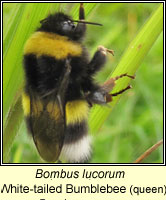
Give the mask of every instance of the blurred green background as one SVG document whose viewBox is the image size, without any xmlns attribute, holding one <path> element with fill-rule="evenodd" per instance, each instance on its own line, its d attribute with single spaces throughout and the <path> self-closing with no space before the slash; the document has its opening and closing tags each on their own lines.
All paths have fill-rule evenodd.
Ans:
<svg viewBox="0 0 166 200">
<path fill-rule="evenodd" d="M 163 32 L 157 40 L 146 57 L 145 58 L 136 74 L 136 79 L 131 82 L 133 89 L 130 90 L 123 94 L 119 101 L 104 124 L 97 133 L 93 134 L 93 156 L 90 162 L 95 163 L 132 163 L 137 157 L 163 137 Z M 102 23 L 103 27 L 92 26 L 88 25 L 87 34 L 84 43 L 88 48 L 92 57 L 98 45 L 103 45 L 106 47 L 115 51 L 115 56 L 108 55 L 108 60 L 106 66 L 101 72 L 97 74 L 96 79 L 99 82 L 104 82 L 111 71 L 113 71 L 119 62 L 125 50 L 137 34 L 139 30 L 150 16 L 158 7 L 160 3 L 98 3 L 93 6 L 93 9 L 88 9 L 88 3 L 84 4 L 87 20 L 95 22 Z M 43 162 L 38 155 L 31 137 L 27 135 L 25 124 L 22 116 L 22 120 L 17 127 L 17 135 L 12 139 L 11 148 L 9 155 L 9 163 L 41 163 Z M 62 11 L 68 13 L 72 13 L 73 16 L 77 16 L 79 4 L 77 3 L 53 3 L 47 13 L 61 10 Z M 19 7 L 21 3 L 3 3 L 3 12 L 4 34 L 10 22 L 11 16 L 15 9 Z M 144 161 L 146 163 L 159 163 L 163 162 L 163 146 L 161 146 Z M 22 69 L 19 78 L 21 79 L 19 87 L 22 88 L 23 82 L 23 74 Z M 19 68 L 23 68 L 21 62 L 19 64 Z M 4 105 L 8 102 L 3 102 Z"/>
</svg>

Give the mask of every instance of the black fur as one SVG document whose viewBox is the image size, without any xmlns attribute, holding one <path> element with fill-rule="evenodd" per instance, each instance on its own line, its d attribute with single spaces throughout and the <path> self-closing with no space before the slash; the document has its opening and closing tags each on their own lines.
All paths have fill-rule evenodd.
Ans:
<svg viewBox="0 0 166 200">
<path fill-rule="evenodd" d="M 67 36 L 71 39 L 77 41 L 77 40 L 81 40 L 84 36 L 86 29 L 86 28 L 85 24 L 78 24 L 76 28 L 76 25 L 72 22 L 72 18 L 69 16 L 59 12 L 53 15 L 49 15 L 48 17 L 41 21 L 41 27 L 38 28 L 37 31 L 41 31 L 55 33 L 60 35 Z M 63 27 L 64 25 L 62 23 L 70 21 L 71 28 L 69 32 L 64 31 Z"/>
<path fill-rule="evenodd" d="M 65 21 L 71 20 L 71 18 L 63 13 L 57 13 L 53 15 L 49 15 L 48 17 L 41 21 L 41 27 L 37 29 L 37 31 L 41 31 L 48 32 L 56 33 L 60 35 L 65 35 L 65 34 L 62 29 L 62 23 Z"/>
<path fill-rule="evenodd" d="M 66 134 L 64 142 L 64 144 L 68 144 L 73 143 L 81 139 L 82 139 L 82 137 L 86 135 L 88 132 L 87 122 L 86 121 L 82 121 L 82 122 L 75 124 L 71 124 L 66 127 Z"/>
<path fill-rule="evenodd" d="M 27 82 L 28 86 L 29 86 L 36 92 L 41 96 L 51 91 L 57 87 L 58 87 L 57 84 L 60 76 L 61 78 L 63 71 L 62 65 L 63 67 L 65 64 L 65 60 L 55 60 L 55 58 L 47 56 L 44 55 L 37 58 L 36 56 L 31 54 L 32 55 L 25 55 L 24 58 L 25 74 L 26 72 Z"/>
</svg>

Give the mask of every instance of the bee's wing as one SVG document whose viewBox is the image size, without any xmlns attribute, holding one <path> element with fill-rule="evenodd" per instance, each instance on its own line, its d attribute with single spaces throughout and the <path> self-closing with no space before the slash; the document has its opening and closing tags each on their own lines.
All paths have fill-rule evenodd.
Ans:
<svg viewBox="0 0 166 200">
<path fill-rule="evenodd" d="M 34 141 L 40 155 L 43 159 L 49 162 L 55 162 L 58 158 L 60 154 L 63 144 L 65 133 L 65 123 L 66 125 L 65 116 L 65 107 L 62 103 L 61 100 L 56 97 L 53 101 L 49 101 L 46 103 L 42 103 L 41 101 L 31 98 L 31 107 L 30 124 L 30 128 L 32 132 Z"/>
<path fill-rule="evenodd" d="M 64 70 L 62 75 L 60 78 L 56 88 L 52 91 L 48 93 L 41 97 L 40 97 L 32 92 L 31 89 L 28 89 L 30 98 L 30 109 L 29 126 L 31 133 L 32 131 L 33 138 L 39 153 L 43 159 L 49 162 L 55 162 L 58 158 L 60 154 L 62 148 L 65 135 L 65 128 L 66 124 L 65 113 L 65 98 L 66 90 L 68 85 L 70 73 L 71 71 L 70 60 L 66 59 L 64 66 Z"/>
</svg>

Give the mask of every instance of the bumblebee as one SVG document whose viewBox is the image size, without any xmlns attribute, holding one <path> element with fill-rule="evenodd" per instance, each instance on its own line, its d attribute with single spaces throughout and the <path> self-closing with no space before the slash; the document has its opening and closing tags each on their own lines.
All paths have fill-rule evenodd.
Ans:
<svg viewBox="0 0 166 200">
<path fill-rule="evenodd" d="M 107 52 L 113 53 L 113 51 L 100 46 L 95 53 L 92 59 L 89 58 L 87 50 L 82 44 L 82 39 L 84 38 L 86 30 L 86 24 L 101 25 L 101 24 L 85 21 L 83 4 L 81 2 L 79 12 L 79 20 L 74 20 L 69 16 L 60 12 L 50 15 L 42 21 L 40 26 L 32 36 L 27 41 L 24 48 L 25 89 L 22 98 L 24 113 L 28 130 L 32 136 L 37 149 L 41 157 L 48 162 L 54 162 L 60 159 L 73 163 L 78 163 L 87 162 L 91 155 L 91 139 L 88 133 L 88 129 L 87 120 L 90 107 L 94 104 L 99 104 L 103 105 L 112 100 L 112 96 L 116 96 L 129 88 L 130 86 L 119 92 L 114 94 L 108 94 L 115 84 L 115 80 L 125 76 L 132 77 L 126 74 L 116 77 L 111 79 L 101 86 L 95 83 L 93 76 L 97 72 L 103 67 L 106 61 L 106 56 Z"/>
</svg>

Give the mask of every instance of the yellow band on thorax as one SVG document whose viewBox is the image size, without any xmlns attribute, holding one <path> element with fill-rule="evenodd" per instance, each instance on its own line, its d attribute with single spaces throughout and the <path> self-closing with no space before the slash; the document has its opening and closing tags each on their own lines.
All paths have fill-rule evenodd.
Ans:
<svg viewBox="0 0 166 200">
<path fill-rule="evenodd" d="M 26 43 L 24 49 L 24 54 L 34 54 L 38 56 L 45 55 L 49 56 L 54 57 L 57 59 L 64 59 L 68 56 L 70 55 L 73 56 L 80 56 L 82 52 L 82 47 L 77 43 L 68 39 L 67 37 L 58 35 L 58 34 L 42 32 L 35 32 L 29 39 Z"/>
</svg>

